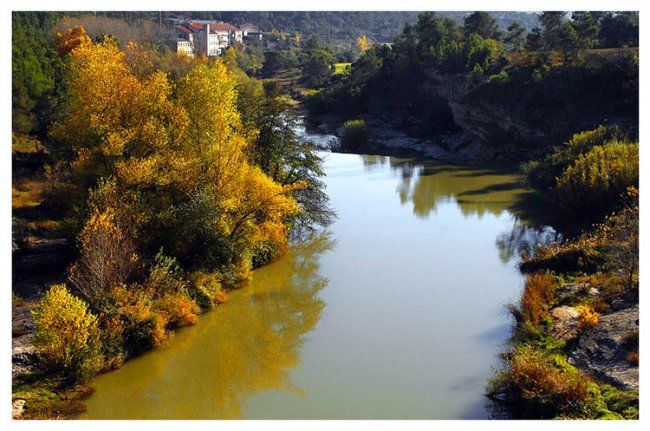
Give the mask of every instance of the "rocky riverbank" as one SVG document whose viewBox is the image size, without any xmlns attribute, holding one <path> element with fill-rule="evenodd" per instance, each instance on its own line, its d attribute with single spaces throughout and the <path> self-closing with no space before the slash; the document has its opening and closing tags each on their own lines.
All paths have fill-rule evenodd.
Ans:
<svg viewBox="0 0 650 431">
<path fill-rule="evenodd" d="M 433 137 L 424 138 L 415 136 L 406 131 L 401 129 L 388 118 L 381 116 L 365 115 L 361 117 L 365 122 L 370 132 L 367 142 L 362 147 L 346 148 L 340 144 L 343 133 L 343 126 L 340 120 L 330 117 L 322 117 L 310 120 L 318 124 L 307 129 L 306 141 L 315 141 L 309 136 L 325 135 L 334 138 L 324 141 L 320 138 L 314 142 L 319 148 L 342 152 L 359 152 L 382 155 L 405 156 L 414 156 L 443 161 L 455 161 L 459 162 L 492 160 L 503 161 L 524 160 L 520 158 L 513 158 L 508 154 L 502 153 L 495 148 L 470 138 L 462 132 L 441 134 Z"/>
</svg>

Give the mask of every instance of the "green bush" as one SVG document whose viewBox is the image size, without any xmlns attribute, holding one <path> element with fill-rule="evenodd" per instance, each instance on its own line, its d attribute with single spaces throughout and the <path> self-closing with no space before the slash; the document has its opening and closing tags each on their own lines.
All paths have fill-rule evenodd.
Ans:
<svg viewBox="0 0 650 431">
<path fill-rule="evenodd" d="M 366 144 L 370 136 L 370 132 L 364 120 L 359 119 L 355 120 L 349 120 L 344 123 L 344 127 L 342 139 L 342 146 L 346 149 L 357 149 Z"/>
<path fill-rule="evenodd" d="M 630 144 L 618 141 L 612 141 L 604 145 L 595 146 L 588 152 L 579 156 L 575 162 L 564 171 L 557 181 L 557 198 L 562 205 L 576 213 L 582 211 L 599 214 L 606 214 L 620 206 L 624 199 L 624 195 L 630 187 L 638 188 L 639 180 L 639 149 L 638 144 Z"/>
<path fill-rule="evenodd" d="M 541 190 L 546 191 L 555 187 L 557 178 L 562 175 L 565 169 L 575 162 L 579 156 L 587 152 L 596 146 L 604 144 L 613 140 L 622 140 L 626 139 L 626 135 L 621 129 L 616 126 L 608 126 L 600 125 L 595 129 L 574 134 L 569 141 L 555 147 L 553 151 L 539 161 L 534 161 L 526 162 L 522 167 L 525 178 L 525 184 L 529 187 Z"/>
</svg>

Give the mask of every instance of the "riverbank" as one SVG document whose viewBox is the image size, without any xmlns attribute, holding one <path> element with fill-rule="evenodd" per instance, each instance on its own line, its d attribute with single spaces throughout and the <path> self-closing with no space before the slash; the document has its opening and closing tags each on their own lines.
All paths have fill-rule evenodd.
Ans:
<svg viewBox="0 0 650 431">
<path fill-rule="evenodd" d="M 371 154 L 420 157 L 434 160 L 460 163 L 482 161 L 517 162 L 525 159 L 502 153 L 498 149 L 471 139 L 462 132 L 439 133 L 431 137 L 423 137 L 399 127 L 386 115 L 373 115 L 365 114 L 357 117 L 364 121 L 370 133 L 366 141 L 349 149 L 339 143 L 344 131 L 344 121 L 337 117 L 325 115 L 309 116 L 310 129 L 335 136 L 339 139 L 338 146 L 330 149 L 334 151 Z"/>
<path fill-rule="evenodd" d="M 555 207 L 568 218 L 573 216 L 585 226 L 581 234 L 562 243 L 538 247 L 535 254 L 525 254 L 519 268 L 526 274 L 526 284 L 518 301 L 508 306 L 516 323 L 502 369 L 491 382 L 489 396 L 509 409 L 516 418 L 639 419 L 639 261 L 638 140 L 619 129 L 600 127 L 594 130 L 574 135 L 571 140 L 538 162 L 532 162 L 526 166 L 526 182 L 543 194 L 548 204 Z M 601 219 L 599 223 L 589 226 L 594 219 Z"/>
</svg>

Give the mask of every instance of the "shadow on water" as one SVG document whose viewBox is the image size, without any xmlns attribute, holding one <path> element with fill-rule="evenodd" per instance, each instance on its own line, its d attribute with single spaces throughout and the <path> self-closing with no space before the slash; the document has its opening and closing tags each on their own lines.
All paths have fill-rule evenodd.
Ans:
<svg viewBox="0 0 650 431">
<path fill-rule="evenodd" d="M 251 396 L 268 391 L 281 391 L 303 396 L 304 392 L 291 381 L 290 372 L 300 366 L 300 352 L 309 334 L 321 318 L 325 305 L 319 294 L 329 281 L 319 274 L 319 256 L 331 249 L 335 244 L 328 235 L 323 234 L 293 248 L 287 256 L 255 272 L 254 278 L 246 288 L 232 292 L 230 301 L 218 307 L 217 312 L 209 313 L 194 327 L 179 331 L 174 340 L 167 348 L 157 350 L 131 361 L 121 369 L 96 379 L 97 392 L 87 401 L 88 413 L 81 418 L 136 419 L 140 418 L 209 419 L 242 417 Z M 193 390 L 188 387 L 199 384 Z"/>
</svg>

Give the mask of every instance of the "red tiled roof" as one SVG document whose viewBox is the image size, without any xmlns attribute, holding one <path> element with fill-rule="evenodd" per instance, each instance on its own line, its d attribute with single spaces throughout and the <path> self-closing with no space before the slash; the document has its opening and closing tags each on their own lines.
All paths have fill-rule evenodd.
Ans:
<svg viewBox="0 0 650 431">
<path fill-rule="evenodd" d="M 211 23 L 210 26 L 210 30 L 213 31 L 213 30 L 218 31 L 236 31 L 237 29 L 236 27 L 232 25 L 227 23 L 220 22 L 218 23 Z"/>
</svg>

